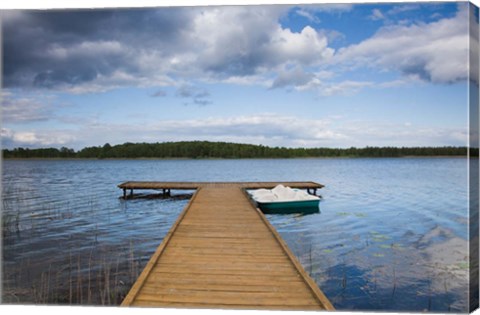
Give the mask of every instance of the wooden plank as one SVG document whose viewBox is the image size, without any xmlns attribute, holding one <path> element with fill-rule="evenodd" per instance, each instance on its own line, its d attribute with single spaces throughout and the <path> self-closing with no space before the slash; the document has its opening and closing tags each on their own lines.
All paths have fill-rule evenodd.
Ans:
<svg viewBox="0 0 480 315">
<path fill-rule="evenodd" d="M 254 277 L 247 275 L 220 275 L 213 277 L 210 275 L 204 274 L 184 273 L 180 275 L 165 272 L 163 273 L 152 273 L 145 283 L 152 281 L 155 282 L 163 283 L 163 281 L 188 281 L 186 280 L 210 282 L 214 279 L 214 281 L 224 283 L 231 283 L 247 285 L 272 285 L 270 286 L 284 285 L 289 283 L 302 282 L 304 283 L 303 279 L 299 276 L 284 275 L 280 276 L 272 275 L 258 275 Z"/>
<path fill-rule="evenodd" d="M 216 243 L 209 246 L 208 242 L 203 243 L 189 244 L 172 244 L 170 248 L 173 251 L 165 254 L 168 256 L 174 255 L 181 256 L 185 251 L 189 251 L 189 257 L 205 255 L 205 257 L 214 256 L 216 260 L 219 256 L 226 255 L 224 256 L 234 255 L 239 256 L 239 254 L 246 257 L 253 257 L 257 256 L 264 257 L 284 257 L 282 254 L 275 250 L 270 249 L 264 249 L 272 244 L 267 244 L 262 248 L 261 244 L 220 244 Z"/>
<path fill-rule="evenodd" d="M 166 247 L 168 243 L 172 237 L 174 232 L 187 212 L 189 208 L 194 202 L 196 198 L 200 191 L 199 189 L 192 197 L 187 206 L 182 212 L 165 237 L 162 242 L 153 255 L 142 272 L 139 276 L 134 284 L 125 298 L 122 302 L 121 306 L 130 305 L 136 297 L 142 286 L 146 278 L 147 278 L 158 259 Z"/>
<path fill-rule="evenodd" d="M 238 244 L 227 242 L 225 244 L 214 243 L 214 240 L 220 240 L 220 238 L 209 238 L 213 241 L 210 247 L 208 244 L 208 238 L 202 238 L 207 240 L 201 243 L 190 244 L 179 241 L 172 245 L 170 249 L 175 255 L 181 255 L 185 250 L 189 250 L 191 255 L 226 255 L 238 253 L 246 256 L 254 255 L 269 256 L 283 256 L 282 253 L 274 249 L 267 247 L 272 245 L 268 243 L 262 243 L 266 245 L 263 248 L 257 244 L 248 243 Z M 235 238 L 224 238 L 227 241 L 233 240 Z M 253 242 L 259 239 L 247 239 Z"/>
<path fill-rule="evenodd" d="M 201 281 L 195 278 L 163 278 L 159 282 L 157 278 L 155 281 L 149 279 L 144 285 L 146 287 L 158 287 L 181 288 L 185 288 L 201 290 L 243 291 L 254 292 L 261 291 L 274 292 L 309 291 L 305 286 L 304 282 L 300 279 L 289 281 L 278 282 L 272 281 L 268 282 L 254 281 L 246 283 L 244 280 L 233 280 L 222 277 L 219 278 L 211 277 Z"/>
<path fill-rule="evenodd" d="M 136 300 L 145 301 L 158 301 L 171 302 L 194 303 L 201 303 L 207 301 L 213 305 L 220 304 L 227 305 L 231 304 L 244 305 L 276 305 L 283 306 L 306 305 L 318 305 L 317 301 L 309 297 L 305 297 L 300 298 L 296 297 L 292 299 L 288 299 L 282 296 L 276 297 L 268 296 L 270 297 L 265 297 L 261 296 L 255 297 L 257 293 L 253 294 L 235 292 L 231 294 L 225 294 L 217 295 L 210 292 L 204 292 L 198 291 L 198 294 L 157 294 L 148 292 L 138 296 Z"/>
<path fill-rule="evenodd" d="M 251 270 L 271 270 L 292 269 L 292 263 L 286 260 L 282 262 L 272 263 L 267 262 L 249 261 L 228 261 L 218 260 L 196 261 L 191 260 L 185 261 L 176 261 L 168 262 L 163 259 L 159 262 L 157 262 L 157 270 L 160 268 L 170 268 L 174 269 L 179 268 L 192 268 L 191 270 L 199 268 L 206 270 L 213 269 L 234 270 L 238 269 Z"/>
<path fill-rule="evenodd" d="M 171 255 L 163 254 L 162 257 L 162 262 L 167 263 L 173 263 L 184 264 L 190 263 L 193 261 L 200 263 L 208 263 L 217 261 L 221 261 L 227 263 L 243 262 L 248 263 L 261 263 L 273 265 L 278 264 L 286 264 L 291 262 L 289 260 L 282 256 L 277 257 L 273 256 L 265 256 L 253 255 L 240 257 L 236 256 L 206 255 Z"/>
<path fill-rule="evenodd" d="M 308 292 L 304 285 L 303 281 L 291 282 L 273 285 L 266 285 L 261 283 L 249 284 L 241 283 L 237 284 L 226 281 L 219 280 L 211 281 L 195 281 L 195 279 L 191 279 L 169 280 L 165 279 L 160 282 L 149 282 L 145 283 L 144 287 L 161 288 L 180 289 L 212 291 L 249 292 L 289 292 L 293 291 L 298 292 Z"/>
<path fill-rule="evenodd" d="M 314 310 L 318 310 L 318 305 L 296 305 L 292 306 L 280 305 L 256 305 L 234 304 L 222 304 L 217 304 L 218 308 L 223 309 L 232 309 L 255 310 Z M 173 302 L 157 301 L 139 301 L 141 300 L 133 302 L 132 306 L 151 307 L 160 307 L 181 308 L 210 309 L 212 308 L 211 304 L 207 303 L 198 302 L 198 303 Z"/>
<path fill-rule="evenodd" d="M 272 301 L 277 302 L 274 304 L 284 305 L 307 304 L 315 305 L 315 302 L 308 297 L 309 291 L 270 292 L 262 291 L 253 292 L 249 291 L 226 291 L 222 290 L 212 291 L 206 290 L 184 289 L 149 287 L 145 287 L 141 299 L 150 300 L 150 296 L 155 296 L 155 299 L 163 299 L 174 302 L 176 297 L 180 296 L 190 300 L 204 301 L 212 298 L 212 296 L 216 299 L 223 299 L 223 303 L 246 304 L 255 301 L 260 304 L 273 304 Z"/>
<path fill-rule="evenodd" d="M 223 222 L 217 221 L 218 222 L 212 221 L 204 221 L 204 222 L 197 220 L 191 220 L 189 221 L 185 220 L 182 222 L 182 226 L 186 228 L 204 228 L 202 227 L 209 228 L 221 228 L 242 229 L 247 228 L 251 226 L 252 225 L 244 222 L 240 223 L 236 222 L 229 225 L 227 225 Z M 251 222 L 255 222 L 257 221 L 252 218 Z"/>
<path fill-rule="evenodd" d="M 160 273 L 183 274 L 188 273 L 198 275 L 247 275 L 251 276 L 264 275 L 266 274 L 270 276 L 275 277 L 281 276 L 288 272 L 292 270 L 291 266 L 287 268 L 250 268 L 246 267 L 240 268 L 229 268 L 225 267 L 221 268 L 203 268 L 200 266 L 178 267 L 178 266 L 173 267 L 172 265 L 165 266 L 164 263 L 156 266 L 152 273 Z"/>
<path fill-rule="evenodd" d="M 180 252 L 189 251 L 193 255 L 234 255 L 238 256 L 238 254 L 249 256 L 254 256 L 261 255 L 265 257 L 275 257 L 279 256 L 282 257 L 281 253 L 273 249 L 264 249 L 258 246 L 253 245 L 249 246 L 210 246 L 206 243 L 203 245 L 198 245 L 194 246 L 190 245 L 171 245 L 172 252 L 178 253 Z"/>
<path fill-rule="evenodd" d="M 233 231 L 229 232 L 225 231 L 226 232 L 218 231 L 202 231 L 204 232 L 196 231 L 187 231 L 184 230 L 176 232 L 179 237 L 186 236 L 196 236 L 206 238 L 215 238 L 219 239 L 230 238 L 235 239 L 239 238 L 250 239 L 256 239 L 261 240 L 265 237 L 265 233 L 257 232 L 253 232 L 245 231 L 246 233 L 237 232 Z"/>
<path fill-rule="evenodd" d="M 210 238 L 211 242 L 208 242 L 209 238 L 202 238 L 202 241 L 191 242 L 187 242 L 184 240 L 176 240 L 169 246 L 180 248 L 208 249 L 228 249 L 237 250 L 236 248 L 256 250 L 264 250 L 268 252 L 270 249 L 267 248 L 270 246 L 274 246 L 275 244 L 272 245 L 272 243 L 263 241 L 262 239 L 247 239 L 252 242 L 244 242 L 240 243 L 230 242 L 230 240 L 235 240 L 231 238 L 226 238 L 224 243 L 218 241 L 218 238 Z M 256 240 L 259 243 L 255 243 Z"/>
<path fill-rule="evenodd" d="M 192 234 L 197 233 L 200 235 L 204 233 L 226 233 L 243 234 L 247 233 L 249 234 L 253 233 L 258 234 L 261 236 L 265 236 L 265 232 L 269 230 L 264 227 L 254 227 L 250 226 L 238 227 L 233 227 L 229 228 L 229 227 L 225 225 L 219 226 L 220 225 L 214 226 L 185 226 L 183 225 L 178 228 L 178 233 L 188 233 Z"/>
<path fill-rule="evenodd" d="M 251 218 L 245 218 L 241 216 L 235 217 L 237 216 L 225 216 L 224 218 L 220 217 L 214 218 L 210 223 L 213 225 L 221 226 L 222 225 L 235 224 L 233 223 L 240 221 L 238 220 L 243 220 L 248 224 L 257 224 L 258 219 Z M 207 221 L 203 221 L 195 216 L 190 216 L 186 222 L 188 223 L 194 220 L 198 222 L 196 223 L 199 225 L 205 224 L 203 223 Z"/>
<path fill-rule="evenodd" d="M 263 238 L 259 240 L 253 240 L 245 238 L 231 239 L 226 240 L 218 239 L 205 238 L 198 236 L 184 236 L 186 237 L 178 238 L 172 240 L 172 244 L 180 244 L 182 243 L 193 244 L 209 242 L 213 245 L 214 244 L 234 244 L 238 245 L 247 244 L 264 244 L 266 245 L 271 244 L 275 244 L 275 240 L 268 238 Z"/>
<path fill-rule="evenodd" d="M 205 248 L 181 247 L 173 247 L 169 249 L 169 253 L 172 253 L 172 255 L 184 253 L 187 249 L 191 253 L 195 255 L 234 255 L 232 256 L 247 255 L 249 256 L 254 255 L 258 255 L 278 257 L 283 257 L 282 253 L 271 249 L 264 249 L 266 250 L 258 249 L 248 249 L 226 248 L 219 249 L 209 248 Z"/>
</svg>

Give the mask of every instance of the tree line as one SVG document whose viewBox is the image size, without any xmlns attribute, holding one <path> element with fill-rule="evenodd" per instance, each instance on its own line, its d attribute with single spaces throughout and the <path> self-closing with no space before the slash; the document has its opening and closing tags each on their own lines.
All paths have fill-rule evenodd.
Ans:
<svg viewBox="0 0 480 315">
<path fill-rule="evenodd" d="M 223 142 L 195 141 L 186 141 L 182 142 L 146 143 L 126 143 L 112 146 L 107 143 L 102 146 L 86 147 L 78 151 L 65 147 L 59 148 L 48 148 L 32 149 L 26 148 L 2 149 L 3 158 L 95 158 L 99 159 L 110 158 L 192 158 L 196 159 L 207 158 L 296 158 L 323 157 L 393 157 L 416 156 L 467 156 L 469 147 L 455 147 L 451 146 L 439 147 L 397 147 L 333 148 L 300 148 L 270 147 L 261 145 L 243 144 Z M 478 156 L 478 148 L 474 149 L 470 148 L 470 156 Z"/>
</svg>

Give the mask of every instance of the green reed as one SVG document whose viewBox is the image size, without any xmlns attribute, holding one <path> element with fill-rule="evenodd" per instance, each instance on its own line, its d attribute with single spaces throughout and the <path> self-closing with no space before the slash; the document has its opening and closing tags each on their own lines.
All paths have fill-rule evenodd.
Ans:
<svg viewBox="0 0 480 315">
<path fill-rule="evenodd" d="M 30 280 L 11 274 L 6 274 L 4 278 L 3 302 L 10 303 L 59 304 L 80 305 L 119 305 L 122 301 L 139 275 L 140 263 L 135 255 L 132 244 L 121 252 L 112 253 L 109 249 L 95 253 L 93 248 L 87 256 L 69 254 L 67 264 L 62 266 L 52 263 L 34 279 Z M 21 275 L 21 270 L 33 270 L 32 261 L 25 261 L 18 266 L 16 272 Z"/>
</svg>

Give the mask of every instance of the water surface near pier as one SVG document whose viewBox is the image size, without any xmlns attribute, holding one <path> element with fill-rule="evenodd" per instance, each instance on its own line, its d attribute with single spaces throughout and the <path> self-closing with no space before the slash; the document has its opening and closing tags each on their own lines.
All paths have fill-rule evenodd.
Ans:
<svg viewBox="0 0 480 315">
<path fill-rule="evenodd" d="M 169 181 L 315 181 L 327 186 L 319 192 L 323 198 L 320 204 L 320 212 L 315 214 L 267 215 L 268 219 L 276 227 L 291 249 L 337 309 L 415 311 L 467 311 L 468 247 L 468 160 L 464 158 L 416 158 L 376 159 L 175 160 L 4 160 L 2 181 L 3 221 L 3 302 L 18 303 L 52 303 L 115 304 L 123 296 L 188 201 L 189 195 L 178 195 L 172 199 L 139 199 L 124 201 L 118 198 L 122 193 L 115 185 L 128 180 Z"/>
</svg>

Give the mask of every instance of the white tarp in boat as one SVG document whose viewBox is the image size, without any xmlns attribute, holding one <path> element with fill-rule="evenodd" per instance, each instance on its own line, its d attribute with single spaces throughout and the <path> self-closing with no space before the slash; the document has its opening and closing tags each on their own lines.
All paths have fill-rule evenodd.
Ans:
<svg viewBox="0 0 480 315">
<path fill-rule="evenodd" d="M 313 196 L 302 190 L 293 189 L 282 185 L 278 185 L 271 190 L 265 189 L 260 189 L 252 191 L 250 193 L 253 199 L 258 202 L 280 202 L 293 201 L 316 200 L 320 198 L 316 196 Z"/>
</svg>

